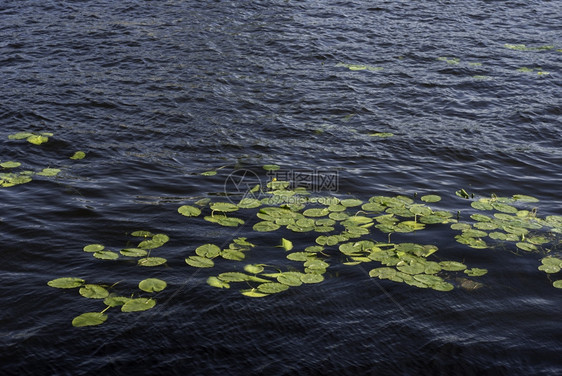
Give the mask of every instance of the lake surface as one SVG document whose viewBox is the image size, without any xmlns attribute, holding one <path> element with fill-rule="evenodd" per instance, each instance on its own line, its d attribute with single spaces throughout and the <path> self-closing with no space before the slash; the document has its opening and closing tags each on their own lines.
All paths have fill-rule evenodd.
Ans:
<svg viewBox="0 0 562 376">
<path fill-rule="evenodd" d="M 228 214 L 245 220 L 238 228 L 205 221 L 204 216 L 218 215 L 200 200 L 235 202 L 256 182 L 264 184 L 277 174 L 300 172 L 318 179 L 311 189 L 314 197 L 368 200 L 374 196 L 404 196 L 417 200 L 428 193 L 442 196 L 431 208 L 452 213 L 451 220 L 474 224 L 470 216 L 480 212 L 470 205 L 482 198 L 529 195 L 541 200 L 537 203 L 518 202 L 513 205 L 543 218 L 562 215 L 562 132 L 561 123 L 562 1 L 447 1 L 425 2 L 385 1 L 107 1 L 1 0 L 0 7 L 0 162 L 17 161 L 22 166 L 2 169 L 2 174 L 61 169 L 56 176 L 33 175 L 29 183 L 0 188 L 1 281 L 0 372 L 4 375 L 333 375 L 562 375 L 562 291 L 552 286 L 562 275 L 538 270 L 544 256 L 561 256 L 561 234 L 544 227 L 530 232 L 548 240 L 525 252 L 514 242 L 482 237 L 488 246 L 479 249 L 457 242 L 451 223 L 430 224 L 424 230 L 390 235 L 392 241 L 435 245 L 439 249 L 427 260 L 451 260 L 489 271 L 480 278 L 446 270 L 436 274 L 455 287 L 448 292 L 368 276 L 370 270 L 381 266 L 376 260 L 351 266 L 336 245 L 327 247 L 320 258 L 329 265 L 320 283 L 305 284 L 262 298 L 245 297 L 239 290 L 257 286 L 255 282 L 231 283 L 230 290 L 208 286 L 207 278 L 229 271 L 242 271 L 245 264 L 267 264 L 271 270 L 302 270 L 302 262 L 288 260 L 280 239 L 290 240 L 296 252 L 317 244 L 318 232 L 253 231 L 258 207 Z M 106 310 L 107 321 L 100 326 L 72 327 L 73 318 L 85 312 L 100 312 L 106 307 L 101 300 L 81 297 L 77 289 L 54 289 L 46 283 L 60 277 L 77 277 L 127 296 L 154 297 L 158 304 L 148 311 L 124 313 L 117 306 Z M 82 250 L 88 244 L 101 244 L 114 251 L 137 245 L 130 233 L 140 230 L 166 234 L 171 239 L 152 253 L 168 260 L 164 265 L 142 268 L 132 256 L 103 261 Z M 185 262 L 206 242 L 224 248 L 241 236 L 255 244 L 242 261 L 215 258 L 215 268 L 195 268 Z M 167 282 L 167 289 L 149 295 L 136 287 L 144 278 L 158 278 Z M 19 132 L 52 133 L 47 142 L 37 145 L 8 137 Z M 177 214 L 182 204 L 201 208 L 202 215 L 190 218 Z M 386 243 L 388 235 L 373 226 L 363 238 Z M 281 170 L 268 174 L 263 165 L 278 165 Z M 87 153 L 84 159 L 69 159 L 77 150 Z M 455 194 L 464 189 L 468 199 Z"/>
</svg>

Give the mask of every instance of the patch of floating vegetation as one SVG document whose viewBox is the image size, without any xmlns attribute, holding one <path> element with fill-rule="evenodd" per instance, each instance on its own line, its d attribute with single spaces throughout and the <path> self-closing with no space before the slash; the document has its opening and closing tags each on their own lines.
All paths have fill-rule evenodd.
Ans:
<svg viewBox="0 0 562 376">
<path fill-rule="evenodd" d="M 455 57 L 456 58 L 442 57 L 438 57 L 437 60 L 445 62 L 452 65 L 457 65 L 459 64 L 461 60 L 460 59 Z"/>
<path fill-rule="evenodd" d="M 393 133 L 387 132 L 377 132 L 373 133 L 370 133 L 369 136 L 383 138 L 393 137 L 394 135 Z"/>
<path fill-rule="evenodd" d="M 152 296 L 147 297 L 138 293 L 129 294 L 128 296 L 117 294 L 110 292 L 117 286 L 119 282 L 110 285 L 102 284 L 87 284 L 84 279 L 73 277 L 63 277 L 49 281 L 47 284 L 51 287 L 62 289 L 79 289 L 79 294 L 85 298 L 92 299 L 102 300 L 106 307 L 99 312 L 86 312 L 75 317 L 72 321 L 73 327 L 95 326 L 103 323 L 107 320 L 108 316 L 105 312 L 111 308 L 119 306 L 122 312 L 134 312 L 145 311 L 152 308 L 156 305 L 156 301 Z M 159 292 L 165 289 L 167 285 L 165 281 L 155 278 L 148 278 L 139 282 L 138 287 L 142 292 L 149 293 Z"/>
<path fill-rule="evenodd" d="M 376 71 L 380 71 L 384 69 L 383 67 L 367 65 L 359 64 L 338 63 L 337 65 L 336 63 L 336 67 L 344 67 L 350 69 L 348 70 L 357 71 L 362 71 L 366 70 L 367 71 L 371 71 L 375 72 Z"/>
<path fill-rule="evenodd" d="M 507 43 L 503 45 L 505 47 L 512 50 L 523 51 L 540 51 L 553 50 L 555 46 L 551 45 L 546 45 L 533 47 L 529 47 L 524 44 L 507 44 Z"/>
<path fill-rule="evenodd" d="M 47 132 L 40 133 L 22 132 L 10 135 L 7 137 L 11 140 L 25 140 L 30 143 L 37 145 L 40 145 L 49 141 L 49 137 L 53 136 L 53 133 Z"/>
<path fill-rule="evenodd" d="M 542 70 L 541 68 L 534 68 L 522 67 L 517 69 L 518 72 L 527 73 L 531 73 L 536 72 L 537 75 L 548 75 L 551 73 Z"/>
</svg>

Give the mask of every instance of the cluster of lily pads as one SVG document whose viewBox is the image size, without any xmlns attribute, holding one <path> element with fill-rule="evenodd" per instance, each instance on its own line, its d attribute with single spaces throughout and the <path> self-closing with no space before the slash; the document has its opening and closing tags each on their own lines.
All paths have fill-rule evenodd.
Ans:
<svg viewBox="0 0 562 376">
<path fill-rule="evenodd" d="M 5 188 L 27 183 L 32 181 L 33 175 L 48 177 L 55 177 L 61 170 L 57 168 L 45 168 L 38 172 L 36 172 L 29 170 L 13 171 L 23 165 L 19 162 L 11 161 L 0 162 L 0 188 Z M 49 132 L 36 133 L 24 132 L 9 135 L 8 138 L 12 140 L 24 140 L 35 145 L 40 145 L 46 143 L 53 134 Z M 78 151 L 69 158 L 75 160 L 85 158 L 85 153 L 81 151 Z"/>
<path fill-rule="evenodd" d="M 129 296 L 125 296 L 109 292 L 119 283 L 110 285 L 102 284 L 89 284 L 84 280 L 80 278 L 70 277 L 65 277 L 49 280 L 48 285 L 55 288 L 68 289 L 79 288 L 79 294 L 85 298 L 102 300 L 106 307 L 98 312 L 86 312 L 75 317 L 72 321 L 72 325 L 76 327 L 93 326 L 101 324 L 107 320 L 108 316 L 105 312 L 111 308 L 119 306 L 122 312 L 132 312 L 145 311 L 152 308 L 156 305 L 156 300 L 152 297 L 148 297 L 142 296 L 138 293 L 134 293 Z M 155 278 L 148 278 L 138 282 L 138 288 L 145 293 L 153 293 L 161 291 L 165 289 L 167 285 L 165 281 Z"/>
<path fill-rule="evenodd" d="M 115 260 L 122 256 L 129 258 L 138 258 L 137 264 L 140 266 L 145 266 L 149 267 L 162 265 L 168 261 L 164 258 L 151 256 L 152 251 L 160 247 L 169 241 L 169 237 L 165 234 L 153 234 L 150 232 L 141 230 L 132 232 L 131 236 L 144 239 L 134 247 L 127 247 L 120 250 L 119 253 L 108 249 L 103 244 L 92 244 L 86 245 L 83 249 L 84 252 L 92 253 L 93 257 L 104 260 Z"/>
</svg>

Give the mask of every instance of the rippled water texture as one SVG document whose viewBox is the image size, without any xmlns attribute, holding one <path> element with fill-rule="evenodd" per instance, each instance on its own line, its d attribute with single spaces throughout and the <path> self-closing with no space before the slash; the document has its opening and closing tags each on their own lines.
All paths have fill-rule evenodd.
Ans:
<svg viewBox="0 0 562 376">
<path fill-rule="evenodd" d="M 441 194 L 437 208 L 468 216 L 470 203 L 454 194 L 459 188 L 479 196 L 525 194 L 539 198 L 538 214 L 562 215 L 561 87 L 562 3 L 557 1 L 234 1 L 109 1 L 1 0 L 0 11 L 0 162 L 19 161 L 25 170 L 62 169 L 56 177 L 36 176 L 28 183 L 0 189 L 0 303 L 0 373 L 4 375 L 212 375 L 395 375 L 399 374 L 562 375 L 562 291 L 552 287 L 552 278 L 536 268 L 544 254 L 518 251 L 511 245 L 494 249 L 472 249 L 454 241 L 454 232 L 444 225 L 426 235 L 411 235 L 405 240 L 438 245 L 440 256 L 490 270 L 481 289 L 440 292 L 368 277 L 368 270 L 332 262 L 322 283 L 303 286 L 261 299 L 247 298 L 234 289 L 218 290 L 205 284 L 211 271 L 189 267 L 184 260 L 199 245 L 211 242 L 224 247 L 236 236 L 255 236 L 249 227 L 234 229 L 180 216 L 176 208 L 203 198 L 219 199 L 230 172 L 247 169 L 267 180 L 263 164 L 277 164 L 285 170 L 303 169 L 338 173 L 337 196 L 366 200 L 373 195 Z M 169 287 L 157 295 L 158 305 L 148 312 L 114 314 L 100 327 L 72 328 L 72 318 L 84 312 L 100 310 L 101 302 L 80 297 L 75 291 L 52 289 L 47 280 L 73 275 L 91 282 L 133 287 L 144 277 L 164 278 Z M 157 254 L 168 259 L 165 266 L 151 268 L 95 259 L 81 250 L 87 244 L 100 243 L 117 247 L 130 246 L 127 234 L 140 229 L 166 233 L 172 240 Z M 261 233 L 254 239 L 260 250 L 244 261 L 286 265 L 284 250 L 276 247 L 281 236 L 292 237 L 296 246 L 314 244 L 315 234 Z M 7 137 L 18 132 L 51 132 L 50 140 L 41 146 Z M 83 160 L 69 159 L 78 149 L 87 153 Z M 213 177 L 200 175 L 206 171 L 218 171 Z M 393 137 L 371 136 L 385 131 Z"/>
</svg>

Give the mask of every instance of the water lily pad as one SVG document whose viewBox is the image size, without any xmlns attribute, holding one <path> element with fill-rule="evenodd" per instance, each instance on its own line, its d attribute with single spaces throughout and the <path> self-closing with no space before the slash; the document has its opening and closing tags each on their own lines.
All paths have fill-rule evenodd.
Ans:
<svg viewBox="0 0 562 376">
<path fill-rule="evenodd" d="M 476 277 L 481 276 L 487 274 L 487 269 L 476 268 L 473 268 L 469 269 L 465 269 L 464 272 L 466 274 L 469 276 Z"/>
<path fill-rule="evenodd" d="M 330 210 L 327 208 L 312 208 L 304 211 L 303 214 L 304 215 L 308 217 L 322 217 L 326 216 L 330 214 Z"/>
<path fill-rule="evenodd" d="M 284 238 L 282 238 L 281 241 L 281 247 L 287 251 L 289 251 L 293 249 L 293 243 L 291 241 Z"/>
<path fill-rule="evenodd" d="M 91 244 L 89 245 L 88 245 L 83 248 L 84 252 L 97 252 L 102 250 L 106 247 L 100 244 Z"/>
<path fill-rule="evenodd" d="M 76 151 L 70 158 L 70 159 L 75 160 L 80 160 L 86 157 L 86 153 L 82 151 Z"/>
<path fill-rule="evenodd" d="M 559 266 L 551 264 L 543 264 L 539 266 L 538 269 L 546 273 L 552 274 L 557 273 L 561 270 Z"/>
<path fill-rule="evenodd" d="M 152 267 L 162 265 L 168 261 L 164 258 L 158 257 L 145 257 L 147 258 L 142 258 L 138 260 L 137 264 L 140 266 Z"/>
<path fill-rule="evenodd" d="M 273 164 L 265 164 L 267 165 L 263 165 L 262 168 L 267 171 L 275 171 L 280 169 L 280 166 Z"/>
<path fill-rule="evenodd" d="M 61 170 L 60 169 L 52 168 L 44 168 L 42 171 L 37 173 L 37 175 L 48 177 L 53 177 L 57 175 Z"/>
<path fill-rule="evenodd" d="M 52 281 L 47 282 L 48 286 L 56 288 L 61 288 L 65 289 L 70 288 L 75 288 L 83 286 L 85 282 L 84 280 L 80 278 L 70 277 L 62 277 L 64 278 L 59 278 L 51 280 Z"/>
<path fill-rule="evenodd" d="M 11 161 L 8 161 L 0 163 L 0 167 L 7 168 L 16 168 L 22 165 L 21 164 L 20 162 Z"/>
<path fill-rule="evenodd" d="M 109 294 L 109 292 L 103 287 L 98 285 L 92 284 L 87 284 L 83 286 L 82 286 L 79 291 L 80 295 L 81 295 L 87 298 L 96 299 L 101 299 L 106 298 Z"/>
<path fill-rule="evenodd" d="M 276 282 L 267 282 L 269 283 L 264 283 L 258 286 L 257 290 L 262 293 L 269 294 L 278 293 L 286 290 L 290 287 L 288 285 Z"/>
<path fill-rule="evenodd" d="M 517 242 L 516 244 L 517 248 L 524 250 L 529 252 L 537 250 L 537 247 L 533 244 L 525 242 Z"/>
<path fill-rule="evenodd" d="M 325 277 L 321 274 L 309 273 L 305 273 L 307 274 L 301 274 L 300 277 L 301 281 L 306 284 L 310 284 L 319 283 L 323 281 Z"/>
<path fill-rule="evenodd" d="M 149 278 L 141 281 L 138 286 L 142 291 L 149 292 L 158 292 L 163 290 L 167 287 L 167 283 L 165 281 L 155 278 Z"/>
<path fill-rule="evenodd" d="M 108 315 L 98 312 L 88 312 L 80 315 L 76 317 L 72 320 L 72 326 L 77 327 L 94 326 L 99 325 L 103 323 L 107 320 Z"/>
<path fill-rule="evenodd" d="M 492 205 L 490 204 L 488 199 L 480 199 L 482 200 L 472 202 L 471 205 L 474 209 L 481 210 L 492 210 L 494 209 Z"/>
<path fill-rule="evenodd" d="M 221 280 L 225 282 L 238 282 L 249 281 L 251 276 L 243 273 L 237 272 L 226 272 L 218 275 L 217 277 Z"/>
<path fill-rule="evenodd" d="M 443 281 L 435 284 L 430 287 L 433 289 L 439 291 L 450 291 L 454 289 L 454 287 L 452 284 Z"/>
<path fill-rule="evenodd" d="M 210 268 L 214 266 L 214 264 L 213 260 L 200 256 L 190 256 L 184 260 L 189 265 L 194 267 L 203 268 Z"/>
<path fill-rule="evenodd" d="M 439 263 L 443 270 L 450 271 L 461 271 L 466 269 L 468 267 L 464 264 L 459 262 L 453 261 L 443 261 Z"/>
<path fill-rule="evenodd" d="M 126 302 L 121 308 L 121 312 L 134 312 L 145 311 L 152 308 L 156 305 L 156 301 L 151 298 L 137 298 L 135 299 L 131 299 Z"/>
<path fill-rule="evenodd" d="M 18 133 L 9 135 L 8 138 L 12 140 L 17 140 L 26 139 L 31 136 L 33 136 L 33 134 L 28 132 L 20 132 Z"/>
<path fill-rule="evenodd" d="M 244 198 L 236 205 L 240 208 L 242 208 L 247 209 L 260 207 L 262 204 L 260 200 L 252 198 Z"/>
<path fill-rule="evenodd" d="M 369 136 L 382 138 L 386 138 L 393 137 L 394 135 L 393 133 L 389 132 L 376 132 L 374 133 L 370 133 Z"/>
<path fill-rule="evenodd" d="M 238 210 L 239 209 L 237 205 L 231 203 L 225 202 L 215 202 L 217 203 L 212 203 L 210 206 L 211 210 L 215 211 L 224 212 L 233 212 Z"/>
<path fill-rule="evenodd" d="M 184 205 L 178 208 L 178 213 L 188 217 L 195 217 L 200 215 L 202 211 L 198 208 L 188 205 Z"/>
<path fill-rule="evenodd" d="M 269 296 L 269 294 L 260 292 L 256 289 L 247 289 L 243 290 L 240 290 L 241 293 L 246 296 L 251 297 L 262 297 Z"/>
<path fill-rule="evenodd" d="M 550 256 L 542 259 L 541 262 L 546 265 L 552 265 L 559 266 L 561 269 L 562 267 L 562 259 L 556 257 L 552 257 Z"/>
<path fill-rule="evenodd" d="M 211 259 L 218 256 L 221 252 L 221 249 L 217 246 L 213 244 L 205 244 L 200 246 L 195 249 L 195 253 L 200 256 L 206 258 Z"/>
<path fill-rule="evenodd" d="M 287 255 L 287 259 L 294 261 L 298 261 L 303 262 L 308 260 L 309 258 L 314 257 L 314 254 L 307 252 L 294 252 Z"/>
<path fill-rule="evenodd" d="M 29 136 L 27 139 L 27 141 L 33 144 L 38 145 L 48 142 L 48 137 L 43 135 L 34 135 L 36 134 Z"/>
<path fill-rule="evenodd" d="M 96 258 L 106 260 L 114 260 L 119 258 L 119 255 L 115 252 L 106 250 L 103 250 L 95 252 L 94 251 L 93 256 Z"/>
<path fill-rule="evenodd" d="M 517 213 L 518 209 L 514 207 L 513 206 L 498 202 L 493 202 L 492 205 L 493 208 L 501 212 L 510 214 L 511 213 Z"/>
<path fill-rule="evenodd" d="M 253 227 L 254 232 L 255 231 L 262 232 L 268 232 L 277 230 L 281 227 L 279 225 L 273 222 L 267 221 L 260 221 L 262 222 L 257 222 Z"/>
<path fill-rule="evenodd" d="M 344 199 L 340 201 L 340 205 L 341 205 L 347 208 L 350 207 L 352 207 L 361 206 L 363 203 L 364 202 L 358 199 Z"/>
<path fill-rule="evenodd" d="M 203 172 L 200 174 L 203 176 L 215 176 L 217 173 L 217 171 L 211 170 Z"/>
<path fill-rule="evenodd" d="M 304 274 L 303 273 L 295 272 L 285 272 L 283 273 L 282 273 L 276 277 L 278 282 L 284 284 L 288 286 L 299 286 L 303 283 L 301 279 L 301 278 Z"/>
<path fill-rule="evenodd" d="M 131 236 L 138 237 L 152 237 L 153 235 L 151 232 L 142 230 L 138 230 L 131 233 Z"/>
<path fill-rule="evenodd" d="M 557 288 L 562 289 L 562 280 L 558 280 L 553 282 L 553 287 Z"/>
<path fill-rule="evenodd" d="M 208 284 L 213 287 L 220 288 L 226 288 L 226 289 L 230 288 L 230 284 L 226 282 L 221 280 L 218 278 L 214 276 L 212 276 L 207 279 L 207 284 Z"/>
<path fill-rule="evenodd" d="M 244 253 L 238 250 L 234 249 L 226 249 L 221 251 L 220 256 L 225 259 L 236 261 L 240 261 L 244 259 L 246 257 Z"/>
<path fill-rule="evenodd" d="M 148 253 L 146 250 L 138 248 L 125 248 L 127 249 L 123 249 L 119 252 L 124 256 L 131 257 L 143 257 L 147 255 Z"/>
<path fill-rule="evenodd" d="M 536 198 L 532 196 L 525 195 L 519 194 L 517 194 L 512 196 L 514 200 L 525 202 L 538 202 L 540 201 Z"/>
</svg>

